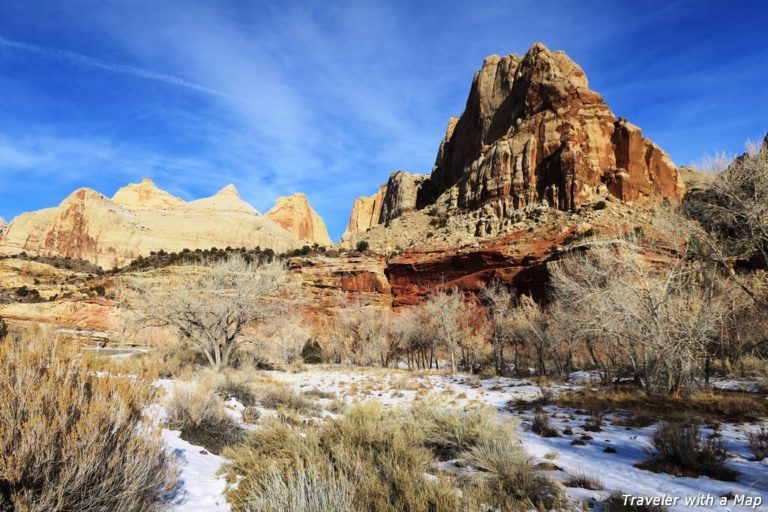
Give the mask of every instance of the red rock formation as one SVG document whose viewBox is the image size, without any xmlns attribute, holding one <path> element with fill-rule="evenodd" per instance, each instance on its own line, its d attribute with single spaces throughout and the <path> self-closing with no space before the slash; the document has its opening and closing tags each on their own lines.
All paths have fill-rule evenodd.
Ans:
<svg viewBox="0 0 768 512">
<path fill-rule="evenodd" d="M 416 204 L 418 209 L 437 202 L 446 209 L 477 210 L 483 208 L 500 219 L 511 216 L 511 212 L 542 201 L 560 210 L 572 210 L 607 192 L 626 202 L 682 198 L 684 187 L 675 167 L 665 152 L 643 136 L 639 128 L 614 115 L 599 94 L 590 90 L 584 71 L 563 52 L 553 52 L 537 42 L 522 58 L 516 55 L 488 57 L 474 77 L 465 109 L 460 118 L 451 118 L 428 181 L 419 183 Z M 392 219 L 408 211 L 389 208 L 383 221 Z"/>
<path fill-rule="evenodd" d="M 514 287 L 518 292 L 531 294 L 538 299 L 543 299 L 547 280 L 546 262 L 550 260 L 557 249 L 567 239 L 573 236 L 574 228 L 572 227 L 548 238 L 531 237 L 527 230 L 515 232 L 478 247 L 472 247 L 446 251 L 412 251 L 389 260 L 387 268 L 395 307 L 418 304 L 432 291 L 439 287 L 457 287 L 470 292 L 477 292 L 493 280 L 498 280 Z"/>
</svg>

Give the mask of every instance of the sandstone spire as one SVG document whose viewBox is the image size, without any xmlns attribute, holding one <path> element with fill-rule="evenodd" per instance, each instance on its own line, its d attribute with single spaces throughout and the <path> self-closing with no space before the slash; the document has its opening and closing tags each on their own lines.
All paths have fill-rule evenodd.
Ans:
<svg viewBox="0 0 768 512">
<path fill-rule="evenodd" d="M 361 233 L 378 224 L 387 187 L 386 185 L 381 185 L 378 191 L 374 195 L 367 197 L 360 197 L 354 201 L 350 217 L 347 228 L 342 238 L 343 240 L 354 234 Z"/>
<path fill-rule="evenodd" d="M 320 215 L 312 209 L 305 194 L 301 193 L 296 193 L 290 196 L 278 198 L 274 207 L 265 214 L 266 218 L 281 226 L 301 241 L 316 243 L 322 246 L 329 246 L 333 245 L 325 225 Z"/>
</svg>

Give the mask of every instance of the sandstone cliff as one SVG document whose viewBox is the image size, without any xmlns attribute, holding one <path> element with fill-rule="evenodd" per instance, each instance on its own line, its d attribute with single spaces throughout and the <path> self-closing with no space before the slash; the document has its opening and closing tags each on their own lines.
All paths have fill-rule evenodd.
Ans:
<svg viewBox="0 0 768 512">
<path fill-rule="evenodd" d="M 590 90 L 584 71 L 563 52 L 553 52 L 538 42 L 522 57 L 515 55 L 488 57 L 474 77 L 463 115 L 450 120 L 429 179 L 410 174 L 404 202 L 411 208 L 434 207 L 433 214 L 454 216 L 458 212 L 477 211 L 473 235 L 487 237 L 510 232 L 527 212 L 541 204 L 568 212 L 609 195 L 626 202 L 639 202 L 681 198 L 685 190 L 675 166 L 664 151 L 642 135 L 640 128 L 613 114 L 599 94 Z M 385 208 L 377 223 L 389 222 L 407 212 L 410 208 Z"/>
<path fill-rule="evenodd" d="M 382 185 L 377 192 L 377 193 L 369 197 L 360 197 L 354 201 L 350 217 L 347 228 L 342 238 L 344 240 L 348 239 L 352 236 L 364 232 L 373 226 L 378 225 L 383 203 L 384 197 L 386 193 L 386 185 Z"/>
<path fill-rule="evenodd" d="M 312 209 L 305 194 L 301 193 L 296 193 L 290 196 L 278 198 L 274 207 L 265 214 L 266 218 L 279 225 L 292 234 L 299 240 L 328 247 L 333 245 L 325 225 L 320 215 Z"/>
<path fill-rule="evenodd" d="M 226 187 L 212 197 L 190 202 L 186 202 L 159 189 L 148 179 L 141 183 L 130 185 L 118 191 L 112 200 L 88 188 L 78 189 L 57 207 L 20 215 L 9 224 L 5 235 L 0 242 L 0 254 L 16 254 L 23 251 L 43 256 L 57 256 L 84 259 L 105 268 L 124 265 L 139 256 L 146 256 L 152 251 L 164 250 L 168 252 L 209 248 L 213 246 L 252 247 L 259 246 L 280 252 L 300 247 L 300 243 L 293 235 L 264 217 L 239 197 L 233 185 Z"/>
</svg>

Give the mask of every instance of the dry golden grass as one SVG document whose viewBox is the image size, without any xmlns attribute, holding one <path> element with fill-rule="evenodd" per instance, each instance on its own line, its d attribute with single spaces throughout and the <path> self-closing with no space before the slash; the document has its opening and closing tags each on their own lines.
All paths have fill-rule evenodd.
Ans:
<svg viewBox="0 0 768 512">
<path fill-rule="evenodd" d="M 563 484 L 567 487 L 573 487 L 591 490 L 601 490 L 605 488 L 602 482 L 598 477 L 583 471 L 579 471 L 574 474 L 569 476 Z"/>
<path fill-rule="evenodd" d="M 0 509 L 25 511 L 76 510 L 130 512 L 157 509 L 161 494 L 173 485 L 173 473 L 159 437 L 159 430 L 143 417 L 143 410 L 152 398 L 152 388 L 143 380 L 109 376 L 98 377 L 70 350 L 33 333 L 21 339 L 7 339 L 0 342 L 0 485 Z"/>
<path fill-rule="evenodd" d="M 261 387 L 256 393 L 257 400 L 262 407 L 269 409 L 285 409 L 294 411 L 301 414 L 308 415 L 319 412 L 319 408 L 314 400 L 310 400 L 306 396 L 299 393 L 289 386 L 284 384 Z"/>
<path fill-rule="evenodd" d="M 104 372 L 114 375 L 131 375 L 138 376 L 143 379 L 151 381 L 160 378 L 163 372 L 163 365 L 161 361 L 155 354 L 149 353 L 140 353 L 124 357 L 106 356 L 91 352 L 84 356 L 85 362 L 91 370 Z"/>
<path fill-rule="evenodd" d="M 669 396 L 650 396 L 638 390 L 601 389 L 597 390 L 568 391 L 557 395 L 555 401 L 558 405 L 590 411 L 618 412 L 622 411 L 628 414 L 628 419 L 622 424 L 643 426 L 654 423 L 659 420 L 676 421 L 685 421 L 695 418 L 702 422 L 741 422 L 752 421 L 768 416 L 768 402 L 755 394 L 735 392 L 702 391 L 679 397 Z"/>
<path fill-rule="evenodd" d="M 284 422 L 268 420 L 241 445 L 227 449 L 223 455 L 233 462 L 224 469 L 227 481 L 238 484 L 228 489 L 228 499 L 235 511 L 258 510 L 300 512 L 335 510 L 354 512 L 428 512 L 437 510 L 448 512 L 485 512 L 489 505 L 504 511 L 526 510 L 532 505 L 554 503 L 561 495 L 559 488 L 533 471 L 513 431 L 498 424 L 494 415 L 488 414 L 488 418 L 473 417 L 484 426 L 477 430 L 472 421 L 464 421 L 464 411 L 420 412 L 417 404 L 409 409 L 388 410 L 375 401 L 351 406 L 343 417 L 297 428 Z M 469 481 L 433 469 L 437 459 L 435 453 L 443 451 L 443 438 L 450 438 L 448 445 L 470 448 L 460 454 L 484 469 Z M 441 443 L 434 443 L 438 432 Z"/>
</svg>

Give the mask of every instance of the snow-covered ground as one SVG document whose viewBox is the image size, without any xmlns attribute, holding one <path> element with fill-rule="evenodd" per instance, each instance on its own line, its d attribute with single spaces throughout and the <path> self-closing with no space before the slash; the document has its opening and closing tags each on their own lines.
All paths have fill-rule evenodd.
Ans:
<svg viewBox="0 0 768 512">
<path fill-rule="evenodd" d="M 546 406 L 552 424 L 560 433 L 570 427 L 572 434 L 546 438 L 531 432 L 533 410 L 519 413 L 509 403 L 534 400 L 542 395 L 541 387 L 526 379 L 498 378 L 483 380 L 471 376 L 370 369 L 334 369 L 322 368 L 296 373 L 269 372 L 270 377 L 301 392 L 315 390 L 336 395 L 348 403 L 361 400 L 376 400 L 391 406 L 407 403 L 419 397 L 434 396 L 452 406 L 485 405 L 496 408 L 501 416 L 515 419 L 520 425 L 522 442 L 535 463 L 547 462 L 558 467 L 546 472 L 551 478 L 563 481 L 569 476 L 584 473 L 595 477 L 603 484 L 604 490 L 597 491 L 575 488 L 566 489 L 572 498 L 587 501 L 601 499 L 617 489 L 636 496 L 667 496 L 681 498 L 671 510 L 768 510 L 768 460 L 753 462 L 747 442 L 747 432 L 758 428 L 758 424 L 735 425 L 721 424 L 719 430 L 731 455 L 728 465 L 740 473 L 737 482 L 722 482 L 705 477 L 685 478 L 638 469 L 633 464 L 650 459 L 653 452 L 650 438 L 656 426 L 633 428 L 613 425 L 607 415 L 601 432 L 585 432 L 583 427 L 589 416 L 567 408 Z M 179 438 L 179 431 L 163 430 L 163 437 L 178 461 L 180 485 L 172 500 L 172 511 L 230 511 L 223 494 L 225 483 L 216 473 L 225 460 Z M 757 508 L 733 506 L 732 499 L 725 508 L 719 506 L 719 498 L 725 495 L 742 495 L 762 498 L 762 504 Z M 591 379 L 591 374 L 574 375 L 573 383 L 550 388 L 554 392 L 577 387 Z M 685 497 L 712 495 L 714 504 L 685 505 Z M 235 400 L 228 400 L 227 405 L 238 419 L 243 406 Z M 158 385 L 171 389 L 171 381 L 159 381 Z M 584 444 L 570 444 L 585 435 Z M 724 381 L 722 387 L 741 386 Z M 705 436 L 712 430 L 704 429 Z"/>
</svg>

